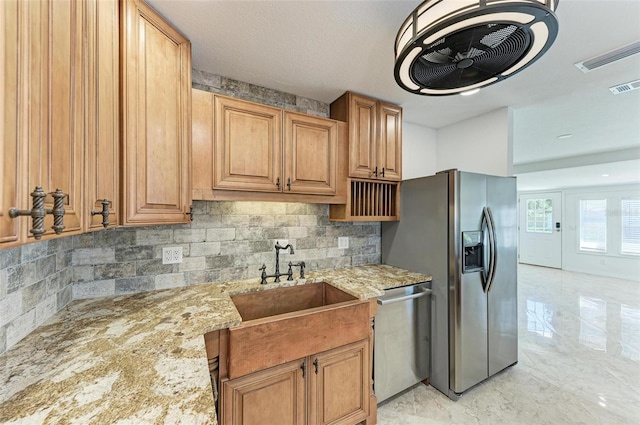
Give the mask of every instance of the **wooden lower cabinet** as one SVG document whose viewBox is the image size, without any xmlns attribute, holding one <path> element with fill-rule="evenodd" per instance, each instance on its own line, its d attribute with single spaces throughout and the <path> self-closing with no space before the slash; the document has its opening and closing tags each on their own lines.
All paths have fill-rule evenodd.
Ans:
<svg viewBox="0 0 640 425">
<path fill-rule="evenodd" d="M 305 425 L 306 410 L 305 371 L 307 359 L 302 359 L 241 377 L 223 382 L 221 394 L 222 406 L 220 418 L 220 425 L 271 425 Z"/>
<path fill-rule="evenodd" d="M 369 340 L 365 340 L 331 350 L 312 357 L 313 372 L 310 376 L 310 392 L 309 425 L 339 425 L 356 424 L 366 419 L 369 415 L 371 372 L 369 353 Z"/>
<path fill-rule="evenodd" d="M 221 385 L 219 419 L 221 425 L 353 425 L 364 421 L 368 424 L 375 424 L 375 418 L 370 413 L 371 402 L 376 403 L 371 391 L 371 352 L 369 339 L 360 341 L 254 373 L 230 380 L 222 380 Z"/>
</svg>

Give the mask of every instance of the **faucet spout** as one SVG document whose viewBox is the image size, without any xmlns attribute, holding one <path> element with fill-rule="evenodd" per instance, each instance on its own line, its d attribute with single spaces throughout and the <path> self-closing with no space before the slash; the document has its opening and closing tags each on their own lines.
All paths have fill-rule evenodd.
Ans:
<svg viewBox="0 0 640 425">
<path fill-rule="evenodd" d="M 292 245 L 290 244 L 285 245 L 287 246 L 281 246 L 279 242 L 280 241 L 277 241 L 275 246 L 276 252 L 277 254 L 281 249 L 284 250 L 289 249 L 289 253 L 292 254 L 294 254 L 294 249 Z"/>
</svg>

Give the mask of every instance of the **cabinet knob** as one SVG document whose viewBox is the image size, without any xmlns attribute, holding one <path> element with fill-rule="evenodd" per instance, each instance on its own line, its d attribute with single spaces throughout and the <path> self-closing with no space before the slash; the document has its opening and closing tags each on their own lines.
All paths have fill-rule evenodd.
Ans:
<svg viewBox="0 0 640 425">
<path fill-rule="evenodd" d="M 376 165 L 373 173 L 373 175 L 376 177 L 378 177 L 378 168 Z"/>
<path fill-rule="evenodd" d="M 281 186 L 280 179 L 279 176 L 276 181 L 276 185 L 279 190 L 280 190 Z"/>
<path fill-rule="evenodd" d="M 382 168 L 381 177 L 383 177 L 384 179 L 385 175 L 385 169 L 384 167 Z"/>
<path fill-rule="evenodd" d="M 289 191 L 291 191 L 291 180 L 289 177 L 287 180 L 287 186 Z"/>
</svg>

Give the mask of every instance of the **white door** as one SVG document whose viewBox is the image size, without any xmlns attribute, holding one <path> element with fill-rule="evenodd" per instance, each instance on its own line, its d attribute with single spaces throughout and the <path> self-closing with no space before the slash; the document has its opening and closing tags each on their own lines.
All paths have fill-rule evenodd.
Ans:
<svg viewBox="0 0 640 425">
<path fill-rule="evenodd" d="M 561 213 L 561 192 L 551 192 L 549 193 L 521 194 L 519 198 L 520 219 L 519 224 L 519 262 L 547 267 L 562 268 L 561 256 L 562 236 Z"/>
</svg>

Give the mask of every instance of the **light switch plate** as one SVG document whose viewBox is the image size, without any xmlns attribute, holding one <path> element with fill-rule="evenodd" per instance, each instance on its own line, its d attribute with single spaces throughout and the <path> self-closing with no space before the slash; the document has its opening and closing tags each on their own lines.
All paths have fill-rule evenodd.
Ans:
<svg viewBox="0 0 640 425">
<path fill-rule="evenodd" d="M 163 247 L 162 256 L 162 264 L 171 264 L 182 263 L 182 255 L 183 253 L 181 245 L 180 247 Z"/>
<path fill-rule="evenodd" d="M 348 249 L 349 247 L 349 238 L 347 237 L 339 237 L 338 240 L 338 248 L 341 249 Z"/>
</svg>

